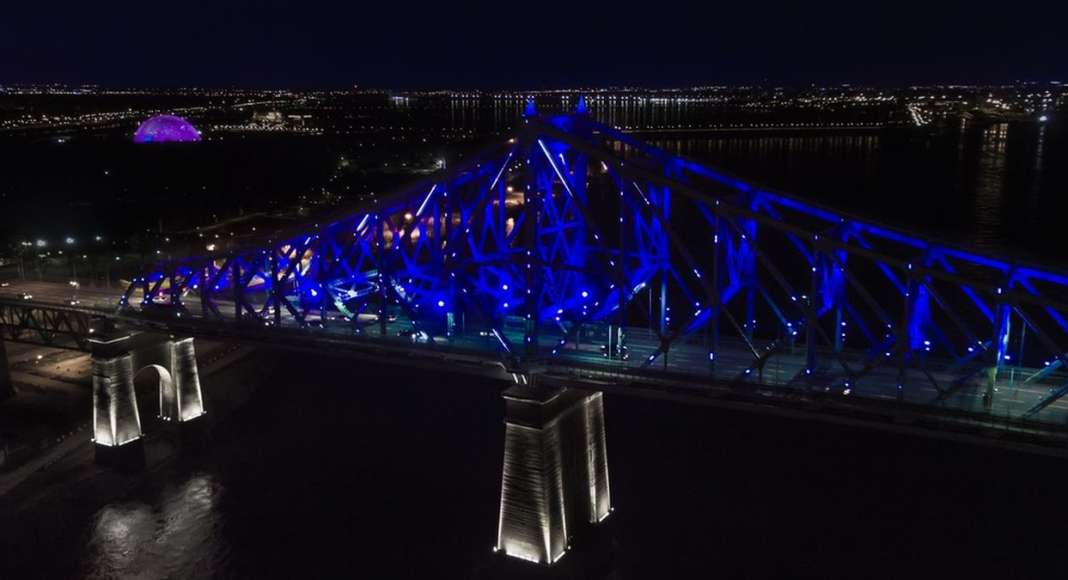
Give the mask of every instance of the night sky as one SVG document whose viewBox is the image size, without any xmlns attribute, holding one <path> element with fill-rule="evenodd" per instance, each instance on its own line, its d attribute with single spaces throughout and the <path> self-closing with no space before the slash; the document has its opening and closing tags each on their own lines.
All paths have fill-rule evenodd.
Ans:
<svg viewBox="0 0 1068 580">
<path fill-rule="evenodd" d="M 761 82 L 791 85 L 826 83 L 1000 82 L 1018 80 L 1068 80 L 1068 42 L 1064 37 L 1066 9 L 1054 3 L 1006 2 L 996 11 L 984 11 L 985 2 L 875 2 L 829 3 L 759 1 L 735 2 L 658 0 L 634 2 L 441 1 L 427 4 L 402 0 L 366 2 L 216 0 L 212 1 L 68 2 L 9 2 L 0 11 L 0 83 L 33 82 L 96 83 L 113 86 L 216 86 L 325 88 L 353 86 L 411 88 L 428 87 L 517 88 L 637 84 L 651 86 Z"/>
</svg>

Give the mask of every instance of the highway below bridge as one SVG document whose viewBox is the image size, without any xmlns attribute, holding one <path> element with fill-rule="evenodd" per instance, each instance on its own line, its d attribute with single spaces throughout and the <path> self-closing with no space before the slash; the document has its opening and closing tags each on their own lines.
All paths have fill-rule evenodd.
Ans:
<svg viewBox="0 0 1068 580">
<path fill-rule="evenodd" d="M 938 369 L 951 361 L 927 360 L 928 376 L 916 374 L 901 390 L 897 368 L 878 369 L 844 390 L 842 377 L 825 368 L 806 374 L 806 353 L 803 347 L 782 348 L 757 371 L 752 352 L 743 340 L 722 339 L 714 365 L 709 361 L 707 344 L 697 338 L 675 344 L 654 366 L 642 364 L 662 343 L 649 328 L 624 327 L 626 360 L 621 360 L 615 347 L 612 358 L 606 357 L 608 327 L 591 324 L 580 339 L 550 355 L 559 340 L 545 336 L 540 345 L 543 356 L 511 361 L 495 333 L 482 330 L 431 336 L 400 317 L 389 316 L 383 327 L 374 315 L 362 315 L 357 324 L 334 317 L 301 321 L 284 313 L 279 324 L 238 324 L 201 317 L 196 299 L 188 300 L 181 314 L 147 313 L 119 307 L 119 294 L 114 289 L 78 288 L 63 283 L 15 281 L 0 290 L 0 331 L 7 340 L 87 351 L 93 321 L 108 320 L 138 331 L 220 340 L 233 340 L 270 347 L 426 369 L 429 389 L 435 386 L 431 373 L 476 374 L 523 386 L 535 379 L 556 386 L 576 387 L 626 395 L 662 398 L 697 404 L 799 417 L 946 438 L 979 441 L 1056 455 L 1068 455 L 1068 401 L 1057 399 L 1028 420 L 1021 417 L 1050 392 L 1049 382 L 1063 383 L 1068 377 L 1049 372 L 1041 381 L 1028 381 L 1043 369 L 1011 366 L 1000 373 L 992 405 L 985 406 L 981 388 L 962 388 L 947 398 L 934 384 L 952 382 L 952 375 Z M 523 340 L 522 319 L 504 325 L 504 343 L 520 344 Z M 58 326 L 50 326 L 43 313 L 66 315 Z M 846 351 L 845 359 L 863 360 L 867 353 Z M 220 311 L 230 312 L 232 305 L 222 301 Z"/>
</svg>

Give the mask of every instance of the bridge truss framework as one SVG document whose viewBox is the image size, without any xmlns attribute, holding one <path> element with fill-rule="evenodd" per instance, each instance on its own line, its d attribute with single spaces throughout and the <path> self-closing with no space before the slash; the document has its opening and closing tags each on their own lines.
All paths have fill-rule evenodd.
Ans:
<svg viewBox="0 0 1068 580">
<path fill-rule="evenodd" d="M 415 348 L 480 350 L 503 361 L 518 376 L 539 365 L 591 361 L 610 367 L 693 376 L 693 381 L 782 388 L 946 407 L 965 412 L 1064 425 L 1067 412 L 1055 404 L 1068 390 L 1068 275 L 938 242 L 768 189 L 661 150 L 594 120 L 581 101 L 575 114 L 539 117 L 531 107 L 515 138 L 494 144 L 459 165 L 338 219 L 288 231 L 241 250 L 169 261 L 131 282 L 120 302 L 129 312 L 168 312 L 226 324 L 314 328 L 330 333 L 411 342 Z"/>
</svg>

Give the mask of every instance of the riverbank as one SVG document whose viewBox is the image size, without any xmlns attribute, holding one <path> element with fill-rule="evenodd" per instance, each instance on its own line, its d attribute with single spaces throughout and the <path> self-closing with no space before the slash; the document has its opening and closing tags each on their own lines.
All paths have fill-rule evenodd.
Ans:
<svg viewBox="0 0 1068 580">
<path fill-rule="evenodd" d="M 19 562 L 27 544 L 44 546 L 59 534 L 58 528 L 71 518 L 85 517 L 109 502 L 128 494 L 155 472 L 166 469 L 177 457 L 198 452 L 199 440 L 210 441 L 210 432 L 249 401 L 270 372 L 269 355 L 250 347 L 217 343 L 201 349 L 200 375 L 208 413 L 193 423 L 180 426 L 196 432 L 198 438 L 191 438 L 173 429 L 159 429 L 147 423 L 144 440 L 145 466 L 142 470 L 123 471 L 101 467 L 96 464 L 90 429 L 86 427 L 63 437 L 60 443 L 35 456 L 19 467 L 0 476 L 0 555 L 0 570 L 23 571 L 33 568 L 31 562 Z M 92 390 L 87 388 L 82 392 L 71 390 L 65 404 L 89 413 Z M 25 408 L 31 401 L 20 401 L 18 405 L 5 405 L 1 413 Z M 20 390 L 16 398 L 31 393 L 18 382 L 26 377 L 13 372 Z M 49 517 L 40 517 L 42 513 L 53 514 Z"/>
</svg>

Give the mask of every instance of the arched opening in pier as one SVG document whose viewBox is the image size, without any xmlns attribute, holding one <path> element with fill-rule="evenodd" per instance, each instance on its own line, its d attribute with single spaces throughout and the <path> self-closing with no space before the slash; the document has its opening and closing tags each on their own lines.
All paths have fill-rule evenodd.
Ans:
<svg viewBox="0 0 1068 580">
<path fill-rule="evenodd" d="M 175 390 L 171 373 L 164 367 L 156 364 L 152 364 L 142 368 L 135 373 L 134 384 L 139 414 L 144 424 L 160 420 L 163 414 L 161 410 L 165 408 L 167 401 L 174 397 Z"/>
</svg>

